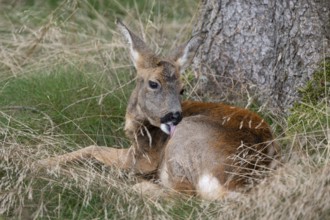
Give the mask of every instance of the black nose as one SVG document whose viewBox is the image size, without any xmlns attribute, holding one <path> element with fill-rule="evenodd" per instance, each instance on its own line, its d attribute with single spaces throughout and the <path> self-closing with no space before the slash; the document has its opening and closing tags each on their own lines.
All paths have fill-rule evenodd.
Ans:
<svg viewBox="0 0 330 220">
<path fill-rule="evenodd" d="M 182 119 L 182 113 L 178 111 L 179 112 L 174 112 L 174 113 L 172 112 L 167 114 L 163 117 L 161 119 L 161 123 L 167 123 L 171 122 L 175 125 L 179 124 L 179 123 Z"/>
</svg>

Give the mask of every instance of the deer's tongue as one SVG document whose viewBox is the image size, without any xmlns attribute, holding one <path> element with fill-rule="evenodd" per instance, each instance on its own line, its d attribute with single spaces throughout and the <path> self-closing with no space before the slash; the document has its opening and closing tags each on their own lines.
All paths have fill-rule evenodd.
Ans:
<svg viewBox="0 0 330 220">
<path fill-rule="evenodd" d="M 176 128 L 176 126 L 171 123 L 167 123 L 169 124 L 162 124 L 160 125 L 160 129 L 165 133 L 169 135 L 171 136 L 169 137 L 172 137 Z"/>
<path fill-rule="evenodd" d="M 170 129 L 170 137 L 172 137 L 174 133 L 176 126 L 172 124 L 169 125 Z"/>
</svg>

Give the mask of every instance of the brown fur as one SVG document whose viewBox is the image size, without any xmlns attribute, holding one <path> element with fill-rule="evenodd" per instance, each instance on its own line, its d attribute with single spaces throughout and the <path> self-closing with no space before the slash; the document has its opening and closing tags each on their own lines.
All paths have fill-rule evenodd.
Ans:
<svg viewBox="0 0 330 220">
<path fill-rule="evenodd" d="M 270 166 L 276 157 L 277 151 L 269 125 L 256 114 L 248 110 L 219 103 L 208 103 L 189 101 L 181 102 L 179 93 L 182 88 L 180 74 L 190 62 L 202 41 L 203 36 L 195 36 L 184 46 L 180 47 L 172 58 L 163 59 L 153 54 L 144 43 L 123 24 L 119 21 L 118 26 L 129 45 L 133 62 L 137 70 L 137 78 L 136 87 L 132 93 L 127 108 L 125 130 L 127 137 L 132 141 L 132 146 L 128 149 L 120 149 L 92 146 L 71 153 L 41 161 L 40 163 L 48 165 L 92 157 L 107 165 L 129 170 L 135 173 L 149 176 L 151 173 L 161 186 L 181 192 L 200 195 L 203 199 L 218 199 L 252 182 L 256 177 L 256 171 L 266 169 Z M 176 127 L 172 137 L 163 131 L 171 131 L 170 124 L 177 123 L 182 119 L 168 119 L 164 116 L 176 112 L 182 113 L 183 119 Z M 157 83 L 153 87 L 149 83 Z"/>
</svg>

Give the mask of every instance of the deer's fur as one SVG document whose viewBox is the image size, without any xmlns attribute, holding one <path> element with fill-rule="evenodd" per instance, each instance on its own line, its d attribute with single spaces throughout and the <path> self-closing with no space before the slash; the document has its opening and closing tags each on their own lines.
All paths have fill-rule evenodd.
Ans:
<svg viewBox="0 0 330 220">
<path fill-rule="evenodd" d="M 202 35 L 193 36 L 184 46 L 178 48 L 172 57 L 164 58 L 157 56 L 148 48 L 144 42 L 119 21 L 118 27 L 129 47 L 132 60 L 137 71 L 136 87 L 129 100 L 126 115 L 125 132 L 133 145 L 128 149 L 119 149 L 106 147 L 92 146 L 60 156 L 44 160 L 42 164 L 60 163 L 92 157 L 105 164 L 145 175 L 153 173 L 158 181 L 159 186 L 199 196 L 204 199 L 219 199 L 235 191 L 248 184 L 255 176 L 256 171 L 262 169 L 270 169 L 275 160 L 277 151 L 269 125 L 256 114 L 248 110 L 219 103 L 210 103 L 180 100 L 180 92 L 183 86 L 180 80 L 180 75 L 190 63 L 203 39 Z"/>
</svg>

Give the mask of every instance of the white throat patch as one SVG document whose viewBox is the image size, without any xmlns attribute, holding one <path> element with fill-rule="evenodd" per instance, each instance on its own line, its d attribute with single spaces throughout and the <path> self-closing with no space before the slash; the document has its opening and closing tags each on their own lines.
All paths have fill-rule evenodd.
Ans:
<svg viewBox="0 0 330 220">
<path fill-rule="evenodd" d="M 173 123 L 163 123 L 160 125 L 160 129 L 165 133 L 171 136 L 172 137 L 176 128 L 175 124 L 174 126 Z"/>
</svg>

